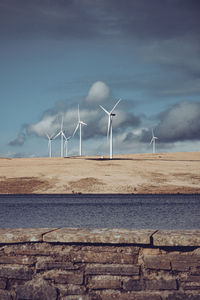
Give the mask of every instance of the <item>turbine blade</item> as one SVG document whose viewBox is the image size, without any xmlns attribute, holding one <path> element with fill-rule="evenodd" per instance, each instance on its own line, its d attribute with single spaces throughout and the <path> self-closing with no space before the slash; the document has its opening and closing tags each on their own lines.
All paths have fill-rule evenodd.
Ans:
<svg viewBox="0 0 200 300">
<path fill-rule="evenodd" d="M 105 113 L 109 115 L 111 114 L 103 107 L 104 106 L 99 105 L 102 109 L 102 111 L 103 109 Z"/>
<path fill-rule="evenodd" d="M 79 127 L 79 122 L 76 127 L 72 136 L 74 136 Z"/>
<path fill-rule="evenodd" d="M 53 133 L 50 137 L 51 140 L 54 139 L 54 135 Z"/>
<path fill-rule="evenodd" d="M 150 144 L 151 145 L 153 141 L 153 139 L 152 137 Z"/>
<path fill-rule="evenodd" d="M 120 98 L 114 106 L 110 113 L 112 113 L 121 100 Z"/>
<path fill-rule="evenodd" d="M 50 140 L 50 136 L 46 133 L 47 138 Z"/>
<path fill-rule="evenodd" d="M 152 137 L 154 137 L 154 132 L 152 127 Z"/>
<path fill-rule="evenodd" d="M 54 138 L 55 140 L 61 133 L 61 131 L 57 134 L 56 135 Z"/>
<path fill-rule="evenodd" d="M 81 124 L 87 126 L 87 124 L 81 121 L 80 122 Z"/>
<path fill-rule="evenodd" d="M 65 139 L 66 141 L 67 139 L 65 135 L 63 131 L 62 134 Z"/>
</svg>

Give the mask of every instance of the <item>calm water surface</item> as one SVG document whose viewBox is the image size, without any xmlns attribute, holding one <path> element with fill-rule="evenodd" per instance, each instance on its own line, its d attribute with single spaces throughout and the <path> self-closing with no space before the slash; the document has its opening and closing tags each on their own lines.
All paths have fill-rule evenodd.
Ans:
<svg viewBox="0 0 200 300">
<path fill-rule="evenodd" d="M 144 228 L 159 229 L 195 229 L 200 228 L 200 195 L 0 195 L 0 227 L 8 228 L 17 227 L 31 227 L 35 228 L 40 227 L 57 227 L 112 228 L 133 228 L 140 229 Z"/>
</svg>

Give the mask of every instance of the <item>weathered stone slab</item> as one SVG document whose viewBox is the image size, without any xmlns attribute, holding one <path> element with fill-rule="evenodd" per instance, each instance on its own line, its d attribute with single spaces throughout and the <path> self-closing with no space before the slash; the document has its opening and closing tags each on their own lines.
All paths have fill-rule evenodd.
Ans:
<svg viewBox="0 0 200 300">
<path fill-rule="evenodd" d="M 72 252 L 71 255 L 71 261 L 75 263 L 91 263 L 108 264 L 112 264 L 110 263 L 117 264 L 133 264 L 137 262 L 137 256 L 135 256 L 129 253 L 125 253 L 105 252 L 107 251 L 97 253 L 97 252 L 91 250 L 91 251 L 81 251 Z"/>
<path fill-rule="evenodd" d="M 139 280 L 131 279 L 124 279 L 123 282 L 123 289 L 126 291 L 140 291 L 145 289 L 144 282 Z"/>
<path fill-rule="evenodd" d="M 17 265 L 0 265 L 0 277 L 9 278 L 23 279 L 28 280 L 32 279 L 33 271 L 30 267 Z"/>
<path fill-rule="evenodd" d="M 32 256 L 12 256 L 0 255 L 0 264 L 11 264 L 28 265 L 32 265 L 36 262 L 36 258 Z"/>
<path fill-rule="evenodd" d="M 67 256 L 72 249 L 73 252 L 73 246 L 67 245 L 67 247 L 63 247 L 62 245 L 58 245 L 45 243 L 31 243 L 27 242 L 29 243 L 14 244 L 10 244 L 2 246 L 4 254 L 11 256 L 14 255 L 18 255 L 37 256 L 45 256 L 43 257 L 50 256 Z"/>
<path fill-rule="evenodd" d="M 18 299 L 28 299 L 32 300 L 36 299 L 49 300 L 56 300 L 57 298 L 57 293 L 56 288 L 51 286 L 45 282 L 44 281 L 41 281 L 37 282 L 32 282 L 16 287 L 17 300 Z"/>
<path fill-rule="evenodd" d="M 100 275 L 96 276 L 89 277 L 88 282 L 88 287 L 91 289 L 119 289 L 122 287 L 122 283 L 121 278 L 120 276 Z"/>
<path fill-rule="evenodd" d="M 163 299 L 166 300 L 199 300 L 200 298 L 199 293 L 194 293 L 194 291 L 191 293 L 187 293 L 187 292 L 185 293 L 181 292 L 177 291 L 179 292 L 170 293 Z"/>
<path fill-rule="evenodd" d="M 155 231 L 156 230 L 145 230 L 143 229 L 139 230 L 117 229 L 87 229 L 65 228 L 59 229 L 43 235 L 43 240 L 47 242 L 78 243 L 93 243 L 114 244 L 150 244 L 150 238 Z"/>
<path fill-rule="evenodd" d="M 94 298 L 91 298 L 87 295 L 68 295 L 70 296 L 65 296 L 60 299 L 63 300 L 90 300 Z"/>
<path fill-rule="evenodd" d="M 109 300 L 162 300 L 160 295 L 156 293 L 152 292 L 139 292 L 141 291 L 133 292 L 129 292 L 131 291 L 121 293 L 120 291 L 114 290 L 105 290 L 101 291 L 95 291 L 96 293 L 96 298 L 94 294 L 93 293 L 93 297 L 89 298 L 93 300 L 93 299 Z M 181 300 L 185 299 L 187 298 L 183 298 Z M 99 299 L 98 297 L 99 295 Z"/>
<path fill-rule="evenodd" d="M 7 280 L 3 278 L 0 278 L 0 289 L 5 289 L 6 288 L 6 284 Z"/>
<path fill-rule="evenodd" d="M 196 246 L 200 246 L 200 230 L 178 230 L 172 231 L 164 230 L 160 230 L 154 234 L 153 235 L 153 244 L 156 246 L 185 246 L 189 247 Z"/>
<path fill-rule="evenodd" d="M 144 258 L 143 259 L 145 268 L 150 269 L 165 270 L 169 270 L 171 269 L 170 260 L 166 255 L 157 255 L 159 256 L 151 255 L 147 255 L 149 256 L 144 256 Z"/>
<path fill-rule="evenodd" d="M 12 294 L 8 291 L 4 290 L 0 290 L 0 299 L 3 300 L 12 300 L 13 299 Z"/>
<path fill-rule="evenodd" d="M 26 228 L 17 228 L 15 229 L 0 229 L 0 244 L 18 243 L 31 242 L 38 242 L 43 241 L 43 235 L 55 229 L 45 228 L 36 228 L 32 229 Z"/>
<path fill-rule="evenodd" d="M 159 279 L 151 280 L 147 280 L 146 283 L 146 289 L 149 290 L 177 290 L 177 284 L 176 279 L 165 279 L 161 278 Z"/>
<path fill-rule="evenodd" d="M 86 288 L 85 286 L 70 284 L 57 284 L 55 285 L 56 287 L 59 291 L 60 298 L 61 297 L 62 297 L 70 295 L 82 295 L 86 292 Z"/>
<path fill-rule="evenodd" d="M 128 264 L 121 264 L 123 265 L 117 264 L 88 264 L 85 269 L 85 273 L 91 275 L 113 275 L 130 276 L 139 275 L 139 267 L 137 266 L 132 265 Z"/>
<path fill-rule="evenodd" d="M 44 279 L 48 280 L 52 280 L 56 283 L 61 284 L 70 284 L 81 285 L 83 282 L 83 274 L 82 272 L 78 272 L 60 271 L 47 271 L 43 276 Z"/>
</svg>

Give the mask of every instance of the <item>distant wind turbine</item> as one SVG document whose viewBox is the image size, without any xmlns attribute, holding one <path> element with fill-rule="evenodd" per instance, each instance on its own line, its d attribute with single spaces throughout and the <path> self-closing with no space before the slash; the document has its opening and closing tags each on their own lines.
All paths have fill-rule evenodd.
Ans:
<svg viewBox="0 0 200 300">
<path fill-rule="evenodd" d="M 154 136 L 154 132 L 152 128 L 152 138 L 150 144 L 152 144 L 153 148 L 153 153 L 155 153 L 155 142 L 158 138 Z"/>
<path fill-rule="evenodd" d="M 52 157 L 52 146 L 53 134 L 52 136 L 48 136 L 50 135 L 46 133 L 46 135 L 48 139 L 48 145 L 49 157 Z"/>
<path fill-rule="evenodd" d="M 55 140 L 60 134 L 61 138 L 61 157 L 63 157 L 63 153 L 64 143 L 63 139 L 65 136 L 64 132 L 63 131 L 63 118 L 62 116 L 61 125 L 61 130 L 59 132 L 54 138 Z"/>
<path fill-rule="evenodd" d="M 116 115 L 113 112 L 114 110 L 121 100 L 122 99 L 118 100 L 116 104 L 114 106 L 110 112 L 107 111 L 103 106 L 99 105 L 102 109 L 108 116 L 108 123 L 107 134 L 107 138 L 110 137 L 110 159 L 114 158 L 113 157 L 113 145 L 112 130 L 112 117 Z"/>
<path fill-rule="evenodd" d="M 67 137 L 64 135 L 65 140 L 64 144 L 65 152 L 65 156 L 68 157 L 68 143 L 71 137 L 72 136 Z"/>
<path fill-rule="evenodd" d="M 81 121 L 80 117 L 79 104 L 78 106 L 78 122 L 76 127 L 72 136 L 74 136 L 76 132 L 78 129 L 79 127 L 80 131 L 80 139 L 79 154 L 81 157 L 82 153 L 82 125 L 87 126 L 87 124 L 82 121 Z"/>
</svg>

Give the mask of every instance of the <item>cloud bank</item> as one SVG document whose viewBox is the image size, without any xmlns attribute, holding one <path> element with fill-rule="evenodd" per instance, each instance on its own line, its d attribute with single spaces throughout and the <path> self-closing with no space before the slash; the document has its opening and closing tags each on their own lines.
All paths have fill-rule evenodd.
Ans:
<svg viewBox="0 0 200 300">
<path fill-rule="evenodd" d="M 46 134 L 55 135 L 60 129 L 62 117 L 64 121 L 64 130 L 67 136 L 71 136 L 78 122 L 78 105 L 79 103 L 81 120 L 87 124 L 83 131 L 83 135 L 84 139 L 99 138 L 106 135 L 107 131 L 107 116 L 98 105 L 101 104 L 108 110 L 112 108 L 116 102 L 116 99 L 111 98 L 110 88 L 103 82 L 97 80 L 90 88 L 87 96 L 77 100 L 73 100 L 73 104 L 69 104 L 69 102 L 59 102 L 52 108 L 44 112 L 40 120 L 33 124 L 26 124 L 25 133 L 20 132 L 17 138 L 9 143 L 10 146 L 22 146 L 26 140 L 33 135 L 46 138 Z M 116 116 L 113 120 L 113 126 L 116 133 L 120 133 L 127 128 L 133 128 L 139 125 L 141 121 L 140 116 L 135 115 L 129 111 L 129 108 L 124 102 L 122 110 L 121 102 L 115 110 Z"/>
</svg>

